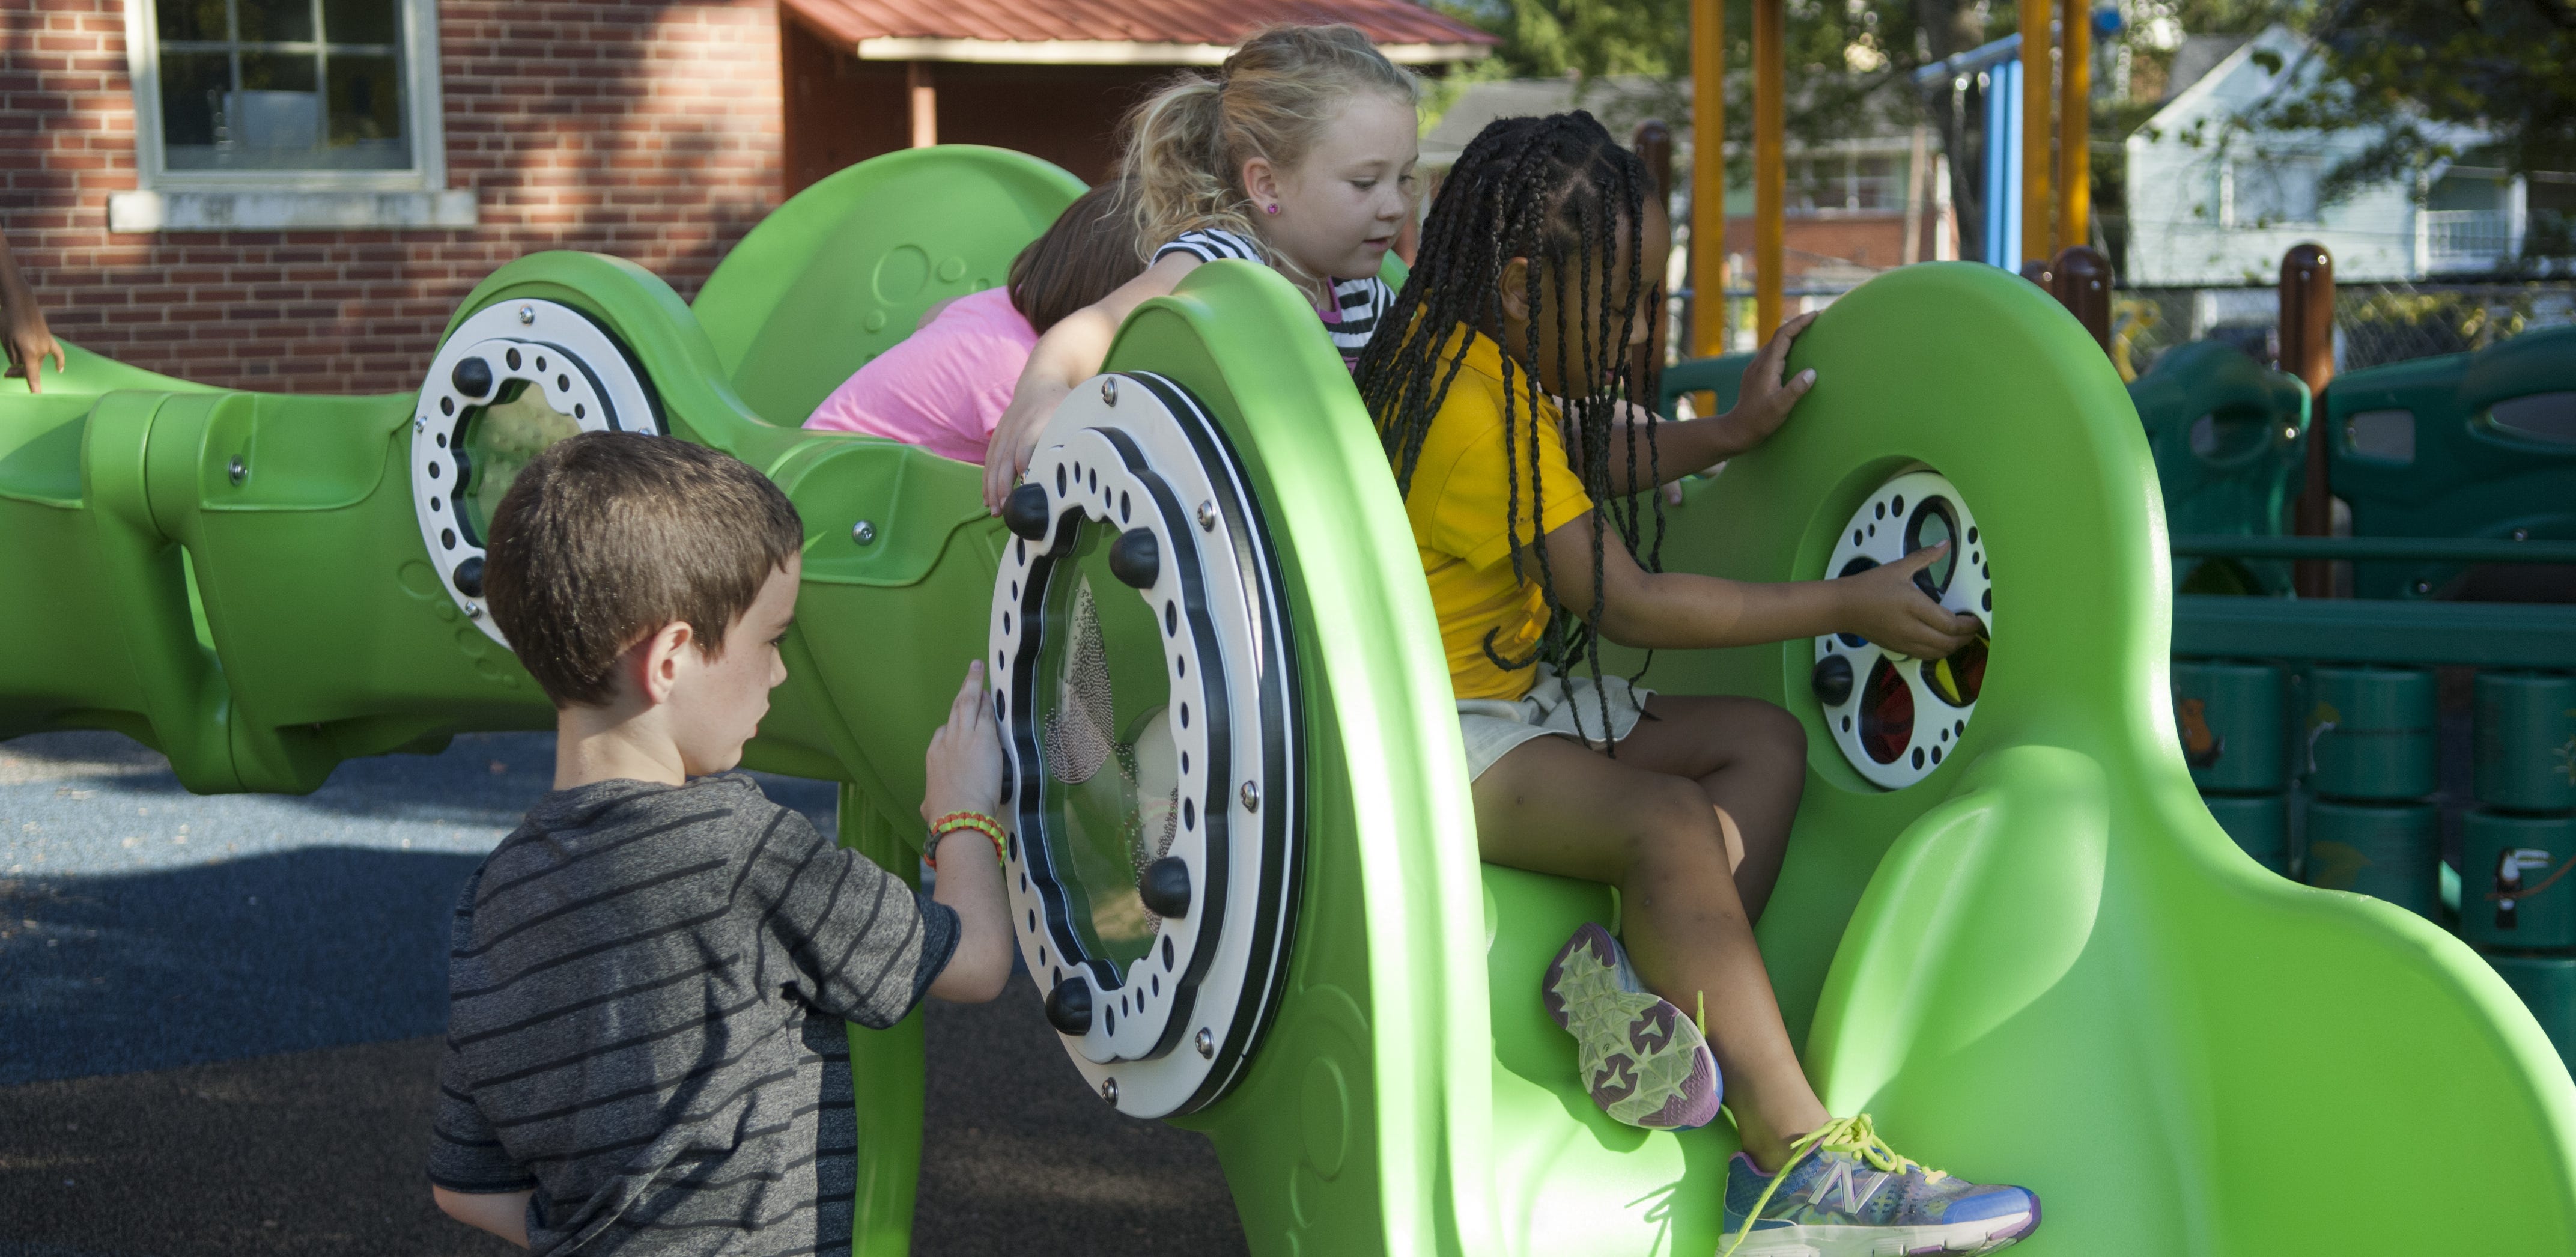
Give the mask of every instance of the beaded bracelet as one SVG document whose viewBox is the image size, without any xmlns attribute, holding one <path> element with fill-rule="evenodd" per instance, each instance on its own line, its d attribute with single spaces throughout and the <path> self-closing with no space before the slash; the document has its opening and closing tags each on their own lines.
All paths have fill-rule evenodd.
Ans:
<svg viewBox="0 0 2576 1257">
<path fill-rule="evenodd" d="M 961 811 L 942 815 L 931 823 L 932 840 L 924 858 L 926 864 L 935 869 L 937 848 L 941 839 L 950 833 L 962 830 L 972 830 L 982 833 L 992 841 L 998 861 L 1007 862 L 1005 834 L 998 820 L 986 814 L 973 811 Z"/>
</svg>

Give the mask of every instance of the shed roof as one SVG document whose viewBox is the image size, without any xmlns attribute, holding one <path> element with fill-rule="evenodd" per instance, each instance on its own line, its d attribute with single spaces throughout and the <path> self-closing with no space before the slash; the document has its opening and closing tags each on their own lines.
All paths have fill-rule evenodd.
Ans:
<svg viewBox="0 0 2576 1257">
<path fill-rule="evenodd" d="M 796 19 L 865 60 L 1059 64 L 1195 65 L 1220 63 L 1244 35 L 1270 23 L 1348 23 L 1368 34 L 1391 60 L 1414 65 L 1480 58 L 1499 38 L 1406 0 L 1055 0 L 1041 6 L 1022 0 L 783 0 Z"/>
</svg>

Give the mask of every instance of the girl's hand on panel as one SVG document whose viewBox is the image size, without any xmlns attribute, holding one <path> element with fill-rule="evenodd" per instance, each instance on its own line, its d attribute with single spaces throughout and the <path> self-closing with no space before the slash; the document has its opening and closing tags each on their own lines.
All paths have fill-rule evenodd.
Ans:
<svg viewBox="0 0 2576 1257">
<path fill-rule="evenodd" d="M 1816 373 L 1810 368 L 1784 380 L 1785 360 L 1796 337 L 1818 317 L 1811 312 L 1785 322 L 1745 369 L 1736 405 L 1721 418 L 1733 430 L 1730 442 L 1738 451 L 1755 448 L 1784 425 L 1796 403 L 1815 385 Z"/>
<path fill-rule="evenodd" d="M 1908 657 L 1929 660 L 1945 658 L 1975 638 L 1979 628 L 1976 618 L 1947 611 L 1914 583 L 1915 576 L 1944 555 L 1950 542 L 1920 549 L 1898 561 L 1834 581 L 1843 588 L 1846 602 L 1846 628 L 1883 648 Z"/>
<path fill-rule="evenodd" d="M 50 333 L 47 323 L 31 294 L 22 288 L 6 303 L 5 351 L 9 365 L 7 375 L 25 377 L 30 394 L 41 394 L 41 373 L 45 359 L 51 357 L 56 374 L 65 372 L 67 361 L 63 349 Z"/>
<path fill-rule="evenodd" d="M 1061 401 L 1072 389 L 1052 380 L 1034 380 L 1023 378 L 1006 410 L 998 420 L 988 445 L 984 479 L 984 501 L 990 512 L 998 513 L 1030 461 L 1039 431 Z"/>
</svg>

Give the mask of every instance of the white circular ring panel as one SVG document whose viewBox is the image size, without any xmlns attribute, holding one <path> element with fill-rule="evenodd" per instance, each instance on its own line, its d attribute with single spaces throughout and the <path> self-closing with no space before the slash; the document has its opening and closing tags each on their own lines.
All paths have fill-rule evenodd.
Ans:
<svg viewBox="0 0 2576 1257">
<path fill-rule="evenodd" d="M 1812 681 L 1832 738 L 1848 762 L 1867 780 L 1885 789 L 1901 789 L 1930 775 L 1953 752 L 1973 717 L 1993 625 L 1991 565 L 1976 518 L 1948 480 L 1934 471 L 1918 469 L 1899 474 L 1875 490 L 1846 523 L 1824 574 L 1835 578 L 1893 562 L 1926 545 L 1947 539 L 1953 551 L 1927 569 L 1925 581 L 1945 609 L 1977 617 L 1987 631 L 1948 660 L 1928 662 L 1899 655 L 1850 633 L 1814 638 Z"/>
<path fill-rule="evenodd" d="M 416 403 L 410 466 L 416 513 L 428 556 L 449 596 L 486 635 L 506 646 L 506 639 L 485 611 L 478 579 L 485 550 L 471 520 L 455 501 L 460 484 L 472 491 L 470 461 L 464 448 L 469 427 L 517 384 L 516 399 L 541 401 L 543 408 L 580 431 L 630 431 L 661 435 L 653 400 L 624 354 L 594 322 L 573 307 L 543 300 L 519 300 L 491 305 L 467 318 L 447 339 L 432 364 Z M 471 396 L 457 386 L 458 368 L 476 358 L 487 366 L 491 383 L 483 393 Z"/>
<path fill-rule="evenodd" d="M 1246 1066 L 1280 994 L 1301 853 L 1294 685 L 1275 563 L 1245 483 L 1219 427 L 1179 386 L 1154 375 L 1104 375 L 1077 388 L 1042 430 L 1022 486 L 1046 493 L 1044 533 L 1010 539 L 995 586 L 989 645 L 1002 703 L 1014 833 L 1006 874 L 1022 954 L 1043 995 L 1066 983 L 1089 1011 L 1087 1029 L 1060 1037 L 1093 1090 L 1133 1117 L 1158 1117 L 1198 1109 L 1224 1093 Z M 1107 776 L 1132 804 L 1120 851 L 1103 856 L 1102 824 L 1076 824 L 1070 793 Z M 1146 533 L 1158 558 L 1149 584 L 1099 578 L 1105 546 Z M 1158 916 L 1140 887 L 1172 861 L 1187 870 L 1187 910 Z M 1127 956 L 1097 955 L 1115 927 Z M 1160 682 L 1141 679 L 1158 655 Z"/>
</svg>

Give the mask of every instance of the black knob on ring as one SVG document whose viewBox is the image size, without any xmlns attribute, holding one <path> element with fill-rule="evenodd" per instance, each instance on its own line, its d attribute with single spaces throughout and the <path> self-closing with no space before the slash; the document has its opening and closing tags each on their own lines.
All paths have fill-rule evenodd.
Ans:
<svg viewBox="0 0 2576 1257">
<path fill-rule="evenodd" d="M 482 597 L 485 559 L 480 555 L 469 557 L 457 566 L 453 573 L 452 580 L 457 591 L 467 597 Z"/>
<path fill-rule="evenodd" d="M 1006 498 L 1002 512 L 1003 521 L 1011 532 L 1029 541 L 1042 541 L 1048 532 L 1050 504 L 1047 492 L 1042 485 L 1030 483 L 1019 486 Z"/>
<path fill-rule="evenodd" d="M 1068 978 L 1055 986 L 1045 1000 L 1045 1013 L 1050 1024 L 1061 1033 L 1070 1036 L 1082 1036 L 1088 1034 L 1092 1021 L 1092 1002 L 1089 986 L 1078 978 Z"/>
<path fill-rule="evenodd" d="M 1821 703 L 1828 707 L 1838 707 L 1850 699 L 1854 685 L 1854 671 L 1848 659 L 1839 653 L 1829 653 L 1815 664 L 1811 679 L 1813 691 Z"/>
<path fill-rule="evenodd" d="M 451 381 L 456 391 L 464 396 L 478 398 L 486 396 L 493 388 L 494 374 L 488 361 L 478 356 L 469 356 L 458 363 L 452 372 Z"/>
<path fill-rule="evenodd" d="M 1180 857 L 1167 856 L 1156 860 L 1147 867 L 1139 883 L 1140 897 L 1147 908 L 1159 917 L 1172 918 L 1186 915 L 1190 907 L 1192 895 L 1190 869 Z"/>
<path fill-rule="evenodd" d="M 1151 588 L 1159 576 L 1159 543 L 1154 533 L 1147 527 L 1136 527 L 1125 532 L 1110 546 L 1109 561 L 1111 571 L 1122 582 L 1139 589 Z"/>
</svg>

